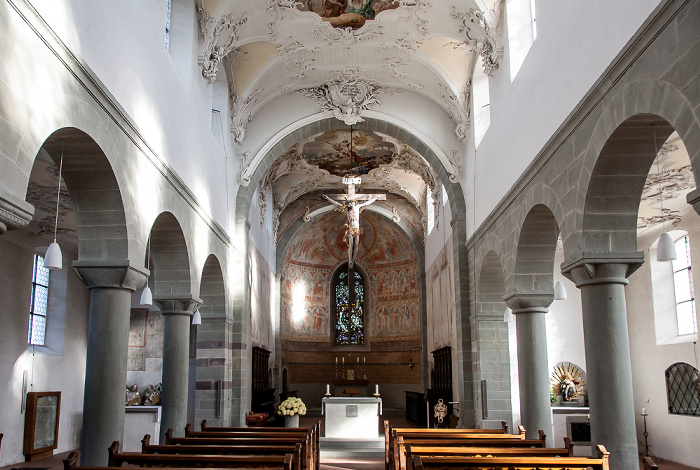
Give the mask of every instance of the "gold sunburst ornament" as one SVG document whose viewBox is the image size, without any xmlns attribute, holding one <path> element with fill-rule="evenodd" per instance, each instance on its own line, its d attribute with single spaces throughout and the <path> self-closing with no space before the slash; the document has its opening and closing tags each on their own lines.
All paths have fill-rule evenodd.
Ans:
<svg viewBox="0 0 700 470">
<path fill-rule="evenodd" d="M 586 380 L 584 371 L 578 366 L 572 363 L 566 362 L 562 362 L 555 366 L 550 378 L 551 396 L 562 396 L 562 402 L 578 402 L 580 396 L 585 396 L 586 386 Z"/>
</svg>

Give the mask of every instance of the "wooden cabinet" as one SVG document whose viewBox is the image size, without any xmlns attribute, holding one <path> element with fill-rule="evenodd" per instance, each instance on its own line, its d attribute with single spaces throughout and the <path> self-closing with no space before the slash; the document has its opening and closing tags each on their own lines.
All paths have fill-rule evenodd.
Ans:
<svg viewBox="0 0 700 470">
<path fill-rule="evenodd" d="M 31 461 L 53 455 L 53 450 L 57 448 L 58 442 L 58 435 L 61 392 L 56 391 L 52 392 L 27 392 L 27 400 L 25 420 L 24 447 L 25 461 Z"/>
</svg>

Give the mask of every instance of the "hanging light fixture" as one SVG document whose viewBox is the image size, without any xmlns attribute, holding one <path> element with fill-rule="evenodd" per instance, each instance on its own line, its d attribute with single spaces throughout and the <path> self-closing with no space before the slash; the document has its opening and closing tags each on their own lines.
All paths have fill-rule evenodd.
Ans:
<svg viewBox="0 0 700 470">
<path fill-rule="evenodd" d="M 199 311 L 200 310 L 196 310 L 193 315 L 192 320 L 192 325 L 201 325 L 202 321 L 201 315 Z"/>
<path fill-rule="evenodd" d="M 663 196 L 661 180 L 661 175 L 659 167 L 659 160 L 657 156 L 656 162 L 657 166 L 657 175 L 658 179 L 660 196 L 661 216 L 663 227 L 663 232 L 658 241 L 657 250 L 657 261 L 664 262 L 672 261 L 677 259 L 674 242 L 670 235 L 665 231 L 665 220 L 663 208 Z"/>
<path fill-rule="evenodd" d="M 54 230 L 54 241 L 49 246 L 45 254 L 44 265 L 47 269 L 54 270 L 62 270 L 62 253 L 60 247 L 57 242 L 57 226 L 59 213 L 60 203 L 61 176 L 62 174 L 63 148 L 63 144 L 62 142 L 61 155 L 59 167 L 57 199 Z"/>
<path fill-rule="evenodd" d="M 152 293 L 148 283 L 149 276 L 147 274 L 145 286 L 142 292 L 140 302 L 141 305 L 147 305 L 149 306 L 153 304 Z M 147 244 L 147 268 L 150 274 L 150 235 Z"/>
<path fill-rule="evenodd" d="M 568 298 L 566 290 L 564 285 L 561 280 L 558 280 L 555 285 L 554 290 L 554 300 L 565 300 Z"/>
</svg>

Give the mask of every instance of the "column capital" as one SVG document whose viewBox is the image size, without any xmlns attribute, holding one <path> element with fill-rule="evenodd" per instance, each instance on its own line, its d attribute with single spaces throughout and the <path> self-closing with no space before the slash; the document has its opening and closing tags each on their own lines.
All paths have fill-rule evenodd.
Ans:
<svg viewBox="0 0 700 470">
<path fill-rule="evenodd" d="M 34 207 L 25 201 L 11 201 L 6 197 L 0 195 L 0 236 L 9 230 L 22 228 L 31 222 L 34 212 Z"/>
<path fill-rule="evenodd" d="M 512 308 L 513 314 L 540 313 L 548 313 L 548 306 L 553 302 L 554 298 L 553 292 L 532 291 L 526 292 L 511 291 L 504 296 L 504 301 L 511 310 Z"/>
<path fill-rule="evenodd" d="M 629 284 L 628 277 L 640 267 L 644 262 L 644 252 L 631 252 L 629 253 L 620 253 L 598 254 L 591 256 L 583 256 L 580 258 L 572 261 L 568 261 L 562 264 L 562 274 L 573 282 L 580 288 L 592 285 L 607 284 L 620 284 L 625 285 Z"/>
<path fill-rule="evenodd" d="M 191 294 L 157 294 L 153 296 L 154 304 L 160 308 L 163 315 L 167 315 L 171 314 L 178 315 L 184 315 L 191 316 L 203 303 L 201 299 L 195 297 Z"/>
<path fill-rule="evenodd" d="M 88 260 L 76 260 L 72 262 L 72 266 L 78 276 L 88 289 L 99 288 L 111 288 L 124 289 L 133 292 L 144 285 L 146 278 L 150 273 L 148 270 L 141 266 L 138 267 L 131 265 L 129 260 L 97 259 L 90 259 Z"/>
</svg>

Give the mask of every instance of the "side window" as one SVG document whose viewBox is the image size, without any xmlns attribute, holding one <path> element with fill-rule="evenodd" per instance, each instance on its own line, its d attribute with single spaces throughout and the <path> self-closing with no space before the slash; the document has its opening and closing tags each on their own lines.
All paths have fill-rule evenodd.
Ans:
<svg viewBox="0 0 700 470">
<path fill-rule="evenodd" d="M 697 320 L 692 277 L 692 271 L 690 249 L 690 245 L 688 235 L 678 239 L 675 244 L 677 259 L 672 262 L 673 270 L 673 277 L 676 306 L 676 312 L 679 336 L 697 333 Z"/>
<path fill-rule="evenodd" d="M 536 37 L 535 18 L 535 2 L 532 0 L 507 0 L 506 6 L 510 65 L 511 82 L 514 80 L 522 65 Z"/>
<path fill-rule="evenodd" d="M 49 270 L 44 267 L 44 258 L 38 255 L 34 255 L 30 308 L 28 335 L 28 345 L 44 346 L 46 337 L 46 327 L 49 285 Z"/>
<path fill-rule="evenodd" d="M 697 369 L 686 363 L 678 362 L 670 367 L 665 371 L 667 392 L 668 410 L 669 414 L 675 414 L 696 416 L 700 416 L 700 388 L 698 384 L 699 376 Z"/>
</svg>

